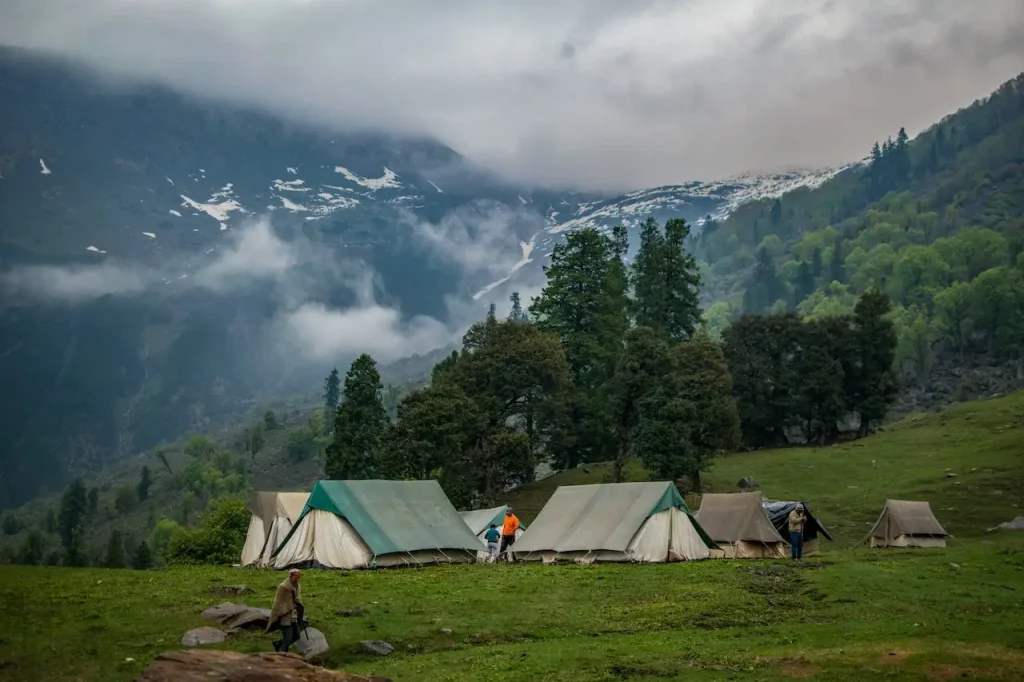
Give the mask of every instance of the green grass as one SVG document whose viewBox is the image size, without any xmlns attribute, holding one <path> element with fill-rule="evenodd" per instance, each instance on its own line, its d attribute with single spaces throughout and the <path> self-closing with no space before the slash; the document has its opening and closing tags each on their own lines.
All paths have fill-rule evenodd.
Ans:
<svg viewBox="0 0 1024 682">
<path fill-rule="evenodd" d="M 956 542 L 948 551 L 840 550 L 797 566 L 781 561 L 722 561 L 646 566 L 461 566 L 368 572 L 307 571 L 303 585 L 312 624 L 323 630 L 333 648 L 327 666 L 390 676 L 401 682 L 531 679 L 586 681 L 633 679 L 700 680 L 780 680 L 812 674 L 819 680 L 936 679 L 937 671 L 955 670 L 978 679 L 1018 680 L 1024 676 L 1024 539 L 1004 533 L 987 545 L 979 541 Z M 199 611 L 224 599 L 209 592 L 213 586 L 244 581 L 255 590 L 245 601 L 268 607 L 280 573 L 208 567 L 145 572 L 84 569 L 3 567 L 0 601 L 6 616 L 0 625 L 0 680 L 109 681 L 131 679 L 159 652 L 175 648 L 184 630 L 203 624 Z M 245 632 L 224 645 L 242 651 L 269 651 L 270 636 Z M 397 648 L 387 659 L 360 652 L 359 640 L 384 639 Z M 363 615 L 347 617 L 338 612 L 359 608 Z"/>
<path fill-rule="evenodd" d="M 821 680 L 1024 680 L 1024 533 L 984 531 L 1019 514 L 1024 486 L 1024 392 L 998 399 L 968 403 L 939 414 L 909 418 L 868 439 L 826 448 L 798 448 L 731 455 L 720 459 L 706 478 L 707 490 L 728 491 L 744 474 L 756 477 L 769 497 L 808 499 L 836 537 L 817 558 L 796 566 L 787 561 L 715 561 L 654 566 L 461 566 L 357 572 L 307 571 L 304 586 L 309 615 L 333 647 L 327 666 L 391 676 L 400 682 L 483 680 L 781 680 L 805 677 Z M 147 572 L 2 566 L 0 572 L 0 682 L 41 679 L 86 682 L 130 679 L 160 652 L 175 648 L 184 630 L 204 624 L 198 613 L 223 599 L 209 592 L 213 586 L 244 582 L 256 590 L 245 602 L 268 607 L 279 573 L 214 567 L 182 568 Z M 929 500 L 941 522 L 955 535 L 947 550 L 890 550 L 850 549 L 867 531 L 887 497 Z M 559 484 L 603 482 L 608 467 L 596 465 L 558 474 L 509 496 L 525 520 L 530 521 Z M 269 651 L 269 636 L 249 632 L 226 643 L 241 651 Z M 384 639 L 397 649 L 384 659 L 361 652 L 359 640 Z M 647 478 L 643 469 L 633 462 L 627 472 L 631 480 Z M 348 618 L 340 612 L 360 608 L 363 615 Z"/>
</svg>

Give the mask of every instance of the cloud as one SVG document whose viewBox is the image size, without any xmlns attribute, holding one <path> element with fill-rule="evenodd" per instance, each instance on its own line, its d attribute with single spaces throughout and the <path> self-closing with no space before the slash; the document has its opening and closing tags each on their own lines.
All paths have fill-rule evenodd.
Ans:
<svg viewBox="0 0 1024 682">
<path fill-rule="evenodd" d="M 446 345 L 457 339 L 471 320 L 468 311 L 455 307 L 448 323 L 424 315 L 406 319 L 398 308 L 381 305 L 377 299 L 382 287 L 377 273 L 364 262 L 339 259 L 332 253 L 302 238 L 286 242 L 275 234 L 268 218 L 258 218 L 243 224 L 232 239 L 206 260 L 178 260 L 156 269 L 111 262 L 93 265 L 16 267 L 3 274 L 0 282 L 14 301 L 74 304 L 83 304 L 107 295 L 127 297 L 153 293 L 170 296 L 199 292 L 228 297 L 249 293 L 260 284 L 271 283 L 273 291 L 265 292 L 274 311 L 268 325 L 269 339 L 259 339 L 296 352 L 298 358 L 315 361 L 350 356 L 363 352 L 371 353 L 378 361 L 386 362 Z M 339 288 L 346 290 L 353 304 L 346 307 L 332 305 L 324 300 Z"/>
<path fill-rule="evenodd" d="M 639 187 L 790 165 L 834 165 L 861 157 L 873 141 L 905 126 L 913 133 L 1024 70 L 1024 17 L 1019 0 L 863 0 L 641 0 L 625 3 L 608 0 L 518 1 L 458 0 L 442 3 L 399 0 L 4 0 L 0 42 L 63 54 L 124 77 L 156 80 L 206 96 L 250 103 L 319 123 L 435 136 L 475 161 L 521 181 L 607 188 Z"/>
<path fill-rule="evenodd" d="M 0 277 L 6 291 L 13 298 L 21 297 L 30 300 L 57 301 L 79 303 L 110 295 L 139 294 L 155 281 L 151 273 L 147 273 L 128 266 L 113 264 L 66 266 L 35 266 L 15 268 Z"/>
<path fill-rule="evenodd" d="M 389 362 L 418 352 L 422 353 L 445 345 L 457 339 L 460 335 L 457 327 L 451 327 L 431 317 L 419 316 L 404 321 L 398 310 L 371 303 L 340 310 L 317 303 L 307 303 L 281 316 L 281 330 L 285 338 L 304 350 L 305 354 L 317 359 L 325 359 L 348 356 L 367 351 L 379 362 Z"/>
</svg>

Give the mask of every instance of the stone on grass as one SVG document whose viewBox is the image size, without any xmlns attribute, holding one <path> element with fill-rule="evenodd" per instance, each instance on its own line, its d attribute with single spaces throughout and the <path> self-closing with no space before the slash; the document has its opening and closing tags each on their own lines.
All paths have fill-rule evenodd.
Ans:
<svg viewBox="0 0 1024 682">
<path fill-rule="evenodd" d="M 394 647 L 387 642 L 375 640 L 365 640 L 360 642 L 363 648 L 368 651 L 382 656 L 386 656 L 394 651 Z"/>
<path fill-rule="evenodd" d="M 294 645 L 297 652 L 306 662 L 321 662 L 330 649 L 326 639 L 322 632 L 314 628 L 307 628 L 301 631 L 299 639 Z"/>
<path fill-rule="evenodd" d="M 193 649 L 160 654 L 133 682 L 243 682 L 247 680 L 258 680 L 262 682 L 370 682 L 391 682 L 389 678 L 357 675 L 340 671 L 334 671 L 314 666 L 291 654 L 269 653 L 250 655 L 229 651 Z"/>
<path fill-rule="evenodd" d="M 335 612 L 337 616 L 338 615 L 342 617 L 358 617 L 364 615 L 365 611 L 361 607 L 356 607 L 351 609 L 340 609 Z"/>
<path fill-rule="evenodd" d="M 453 632 L 451 628 L 441 628 L 441 632 L 446 635 L 451 635 Z"/>
<path fill-rule="evenodd" d="M 202 611 L 202 617 L 219 622 L 231 631 L 242 629 L 257 629 L 266 628 L 270 615 L 270 609 L 251 607 L 244 604 L 223 603 Z"/>
<path fill-rule="evenodd" d="M 224 631 L 211 627 L 204 626 L 187 631 L 183 636 L 181 640 L 181 645 L 190 647 L 221 643 L 227 639 L 227 635 Z"/>
<path fill-rule="evenodd" d="M 247 585 L 242 584 L 240 585 L 228 585 L 215 587 L 210 589 L 210 592 L 220 594 L 239 595 L 253 592 Z"/>
<path fill-rule="evenodd" d="M 737 486 L 742 489 L 759 488 L 759 482 L 752 477 L 746 476 L 737 481 Z"/>
</svg>

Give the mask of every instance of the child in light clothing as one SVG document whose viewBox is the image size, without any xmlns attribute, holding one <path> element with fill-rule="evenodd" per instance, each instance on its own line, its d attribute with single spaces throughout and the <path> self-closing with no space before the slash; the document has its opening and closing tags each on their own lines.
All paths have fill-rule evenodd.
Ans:
<svg viewBox="0 0 1024 682">
<path fill-rule="evenodd" d="M 499 548 L 500 533 L 497 529 L 495 524 L 491 524 L 489 528 L 485 533 L 484 536 L 489 552 L 487 563 L 493 563 L 496 559 Z"/>
</svg>

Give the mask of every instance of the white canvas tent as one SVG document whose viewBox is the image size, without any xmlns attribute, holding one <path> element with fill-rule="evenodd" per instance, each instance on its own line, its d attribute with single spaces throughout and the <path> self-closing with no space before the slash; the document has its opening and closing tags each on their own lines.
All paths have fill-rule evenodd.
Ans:
<svg viewBox="0 0 1024 682">
<path fill-rule="evenodd" d="M 729 558 L 783 558 L 787 556 L 787 545 L 770 520 L 762 504 L 761 494 L 757 492 L 723 494 L 704 494 L 696 518 L 720 549 L 714 556 Z"/>
<path fill-rule="evenodd" d="M 289 532 L 294 522 L 299 518 L 309 494 L 294 492 L 255 492 L 252 497 L 248 507 L 251 517 L 240 559 L 241 566 L 267 566 L 272 553 Z"/>
<path fill-rule="evenodd" d="M 493 523 L 500 533 L 508 505 L 501 506 L 492 508 L 459 512 L 460 516 L 472 532 L 480 539 L 485 548 L 477 554 L 477 558 L 480 562 L 486 560 L 488 556 L 484 534 Z M 527 527 L 521 523 L 515 534 L 516 539 L 521 538 Z"/>
<path fill-rule="evenodd" d="M 301 515 L 289 534 L 273 554 L 271 565 L 279 569 L 302 566 L 349 569 L 451 562 L 472 562 L 480 548 L 480 542 L 461 519 L 436 480 L 406 481 L 363 480 L 359 481 L 317 481 Z"/>
<path fill-rule="evenodd" d="M 706 559 L 714 545 L 690 514 L 674 485 L 669 482 L 652 482 L 565 486 L 559 487 L 532 524 L 514 546 L 515 557 L 526 560 L 541 560 L 548 563 L 564 560 L 587 564 L 597 561 L 661 562 Z"/>
<path fill-rule="evenodd" d="M 870 543 L 872 547 L 910 547 L 939 548 L 946 547 L 947 534 L 934 515 L 928 502 L 920 501 L 887 500 L 886 505 L 870 534 Z"/>
</svg>

